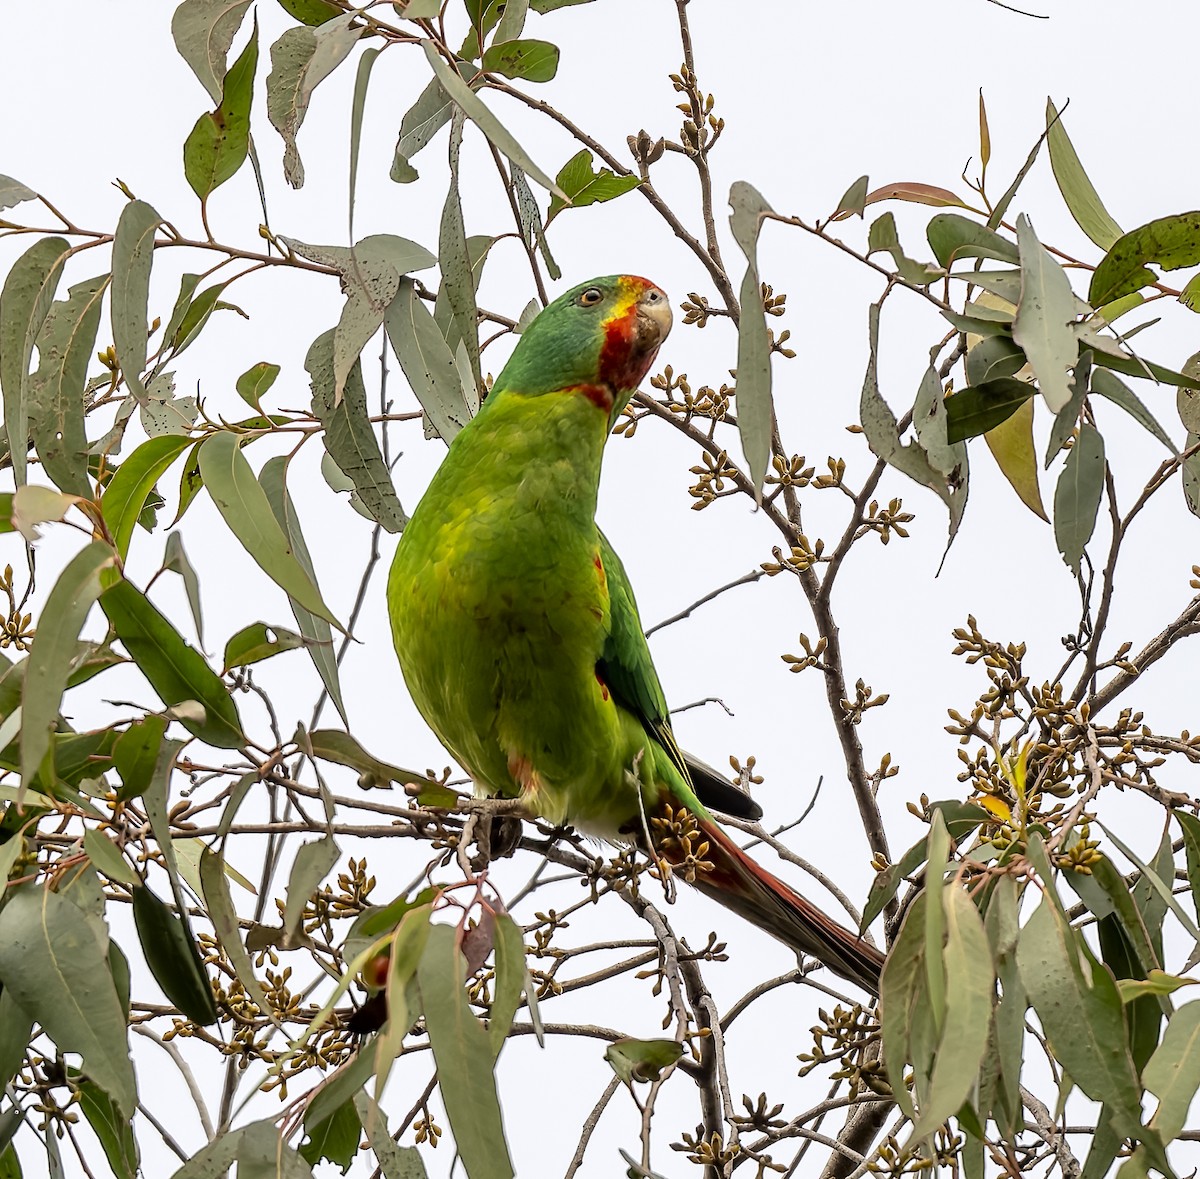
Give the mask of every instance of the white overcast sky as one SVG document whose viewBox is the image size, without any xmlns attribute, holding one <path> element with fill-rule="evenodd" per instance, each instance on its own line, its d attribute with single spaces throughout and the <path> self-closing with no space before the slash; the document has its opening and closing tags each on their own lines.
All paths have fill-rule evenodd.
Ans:
<svg viewBox="0 0 1200 1179">
<path fill-rule="evenodd" d="M 874 185 L 913 179 L 965 191 L 958 174 L 978 168 L 977 94 L 983 88 L 992 125 L 991 193 L 1002 193 L 1043 127 L 1046 95 L 1069 105 L 1065 124 L 1110 213 L 1126 229 L 1197 204 L 1191 128 L 1200 15 L 1177 0 L 1035 4 L 1050 19 L 1032 20 L 980 0 L 863 0 L 856 4 L 692 2 L 690 12 L 699 78 L 728 124 L 712 163 L 726 257 L 739 280 L 742 260 L 725 228 L 725 194 L 733 180 L 751 181 L 779 211 L 817 219 L 862 172 Z M 955 741 L 943 732 L 946 707 L 968 711 L 983 677 L 951 657 L 951 631 L 972 611 L 989 638 L 1030 642 L 1029 671 L 1038 681 L 1053 674 L 1078 615 L 1078 593 L 1047 528 L 1016 501 L 981 445 L 972 445 L 972 494 L 961 533 L 939 578 L 945 512 L 934 496 L 894 473 L 879 488 L 917 514 L 910 540 L 856 548 L 835 595 L 848 676 L 892 697 L 860 727 L 869 767 L 889 750 L 902 772 L 883 789 L 894 855 L 922 834 L 903 806 L 918 795 L 961 796 Z M 183 230 L 200 235 L 197 205 L 182 176 L 181 144 L 208 98 L 172 47 L 169 3 L 63 0 L 52 6 L 8 2 L 2 16 L 0 170 L 43 192 L 85 227 L 111 230 L 123 204 L 114 176 Z M 672 704 L 719 695 L 735 715 L 711 706 L 678 717 L 680 741 L 711 762 L 756 754 L 768 824 L 796 817 L 824 775 L 821 800 L 791 841 L 861 903 L 872 875 L 816 672 L 791 676 L 779 657 L 814 629 L 796 585 L 781 577 L 739 590 L 653 638 L 655 660 Z M 694 513 L 686 491 L 696 454 L 670 430 L 648 421 L 633 440 L 611 443 L 599 519 L 628 566 L 647 626 L 768 558 L 779 538 L 742 497 Z M 844 456 L 853 485 L 870 469 L 864 441 L 843 431 L 855 419 L 866 354 L 867 303 L 881 291 L 878 277 L 799 230 L 768 225 L 760 252 L 762 277 L 786 294 L 795 360 L 775 364 L 776 400 L 786 445 L 820 467 L 828 454 Z M 564 55 L 558 79 L 535 90 L 621 156 L 628 133 L 679 134 L 669 74 L 682 60 L 671 0 L 601 0 L 527 22 L 526 35 L 555 40 Z M 226 417 L 239 412 L 232 378 L 260 359 L 284 366 L 268 405 L 307 406 L 304 350 L 339 314 L 336 284 L 311 276 L 266 275 L 230 292 L 253 318 L 218 317 L 176 367 L 180 392 L 200 391 Z M 295 193 L 281 179 L 281 143 L 265 117 L 266 48 L 290 22 L 264 0 L 254 124 L 275 232 L 317 243 L 346 244 L 346 149 L 353 62 L 319 87 L 299 139 L 309 182 Z M 387 178 L 398 121 L 429 76 L 419 49 L 397 47 L 376 63 L 364 127 L 355 233 L 397 232 L 435 249 L 446 173 L 444 132 L 416 161 L 422 180 L 401 188 Z M 499 1070 L 520 1175 L 561 1175 L 574 1147 L 575 1129 L 607 1082 L 594 1041 L 537 1051 L 509 1047 Z M 700 267 L 636 193 L 605 206 L 563 214 L 550 235 L 566 287 L 594 275 L 631 270 L 659 282 L 676 306 L 689 290 L 713 294 Z M 447 760 L 407 700 L 387 635 L 381 567 L 342 676 L 353 728 L 378 756 L 419 769 Z M 1160 494 L 1131 537 L 1109 637 L 1143 643 L 1186 603 L 1197 528 L 1176 485 Z M 767 1090 L 795 1115 L 825 1091 L 794 1076 L 821 997 L 792 987 L 736 1026 L 729 1045 L 735 1092 Z M 288 610 L 202 500 L 181 525 L 192 559 L 224 571 L 203 581 L 209 653 L 249 621 L 289 623 Z M 292 484 L 327 599 L 345 617 L 369 543 L 369 525 L 327 491 L 312 456 Z M 788 951 L 689 897 L 671 915 L 695 944 L 716 925 L 736 957 L 708 974 L 723 1008 L 757 979 L 788 969 Z M 910 405 L 941 322 L 928 306 L 901 290 L 884 307 L 881 389 L 899 414 Z M 701 333 L 678 323 L 659 357 L 698 384 L 719 385 L 736 359 L 734 334 L 718 320 Z M 662 1008 L 636 983 L 550 1008 L 546 1017 L 618 1025 L 632 1034 L 656 1035 Z M 1098 254 L 1068 218 L 1043 157 L 1011 209 L 1030 213 L 1040 238 L 1093 261 Z M 1195 659 L 1175 659 L 1148 678 L 1136 701 L 1161 729 L 1195 728 Z M 509 212 L 477 132 L 468 130 L 463 192 L 469 233 L 508 232 Z M 1098 411 L 1123 504 L 1129 504 L 1163 454 L 1112 407 Z M 259 216 L 249 168 L 211 198 L 214 235 L 256 249 Z M 534 292 L 520 250 L 510 241 L 492 253 L 479 301 L 515 317 Z M 576 149 L 562 131 L 496 95 L 487 99 L 544 169 L 554 173 Z M 275 692 L 285 730 L 310 713 L 317 678 L 299 652 L 264 667 L 257 678 Z M 666 1143 L 695 1122 L 689 1082 L 679 1075 L 663 1096 L 654 1166 L 668 1177 L 693 1171 Z M 445 448 L 405 425 L 392 437 L 405 453 L 394 473 L 401 500 L 411 510 Z M 636 1147 L 637 1113 L 620 1093 L 601 1122 L 586 1176 L 620 1174 L 616 1146 Z M 1166 323 L 1143 337 L 1148 356 L 1174 367 L 1198 349 L 1196 318 L 1166 306 Z M 695 176 L 680 156 L 669 154 L 654 170 L 655 185 L 696 229 Z M 189 259 L 157 259 L 151 309 L 165 316 Z M 827 492 L 806 509 L 811 536 L 836 537 L 846 500 Z M 892 205 L 909 254 L 928 258 L 921 230 L 931 211 Z M 1139 384 L 1140 394 L 1178 441 L 1173 390 Z M 164 1062 L 139 1051 L 141 1086 L 178 1086 Z M 170 1174 L 171 1158 L 143 1124 L 146 1175 Z M 42 543 L 47 569 L 75 548 L 79 535 L 54 529 Z M 391 1115 L 402 1115 L 425 1064 L 393 1081 Z M 412 877 L 419 848 L 397 850 L 396 884 Z M 139 540 L 148 577 L 160 555 L 163 533 Z M 190 634 L 175 585 L 155 593 Z M 485 369 L 497 373 L 512 345 L 505 339 L 484 354 Z M 426 1160 L 432 1175 L 445 1175 L 451 1158 L 444 1148 Z M 194 1116 L 182 1112 L 180 1140 L 199 1145 Z M 1130 835 L 1144 854 L 1158 841 L 1158 827 Z M 866 226 L 853 220 L 838 231 L 861 247 Z M 74 282 L 108 265 L 91 258 L 67 278 Z M 397 371 L 393 372 L 397 409 L 413 407 Z M 369 849 L 381 875 L 389 849 Z M 0 242 L 0 270 L 18 252 Z"/>
</svg>

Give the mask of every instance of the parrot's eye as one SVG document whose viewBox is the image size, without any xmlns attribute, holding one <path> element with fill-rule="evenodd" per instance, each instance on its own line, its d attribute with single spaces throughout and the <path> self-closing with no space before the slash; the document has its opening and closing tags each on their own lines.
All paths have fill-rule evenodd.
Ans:
<svg viewBox="0 0 1200 1179">
<path fill-rule="evenodd" d="M 644 301 L 650 304 L 655 304 L 661 300 L 663 296 L 661 292 L 654 288 L 649 288 L 644 295 Z"/>
<path fill-rule="evenodd" d="M 582 292 L 578 298 L 579 305 L 584 306 L 592 306 L 600 302 L 604 295 L 599 288 L 591 287 Z"/>
</svg>

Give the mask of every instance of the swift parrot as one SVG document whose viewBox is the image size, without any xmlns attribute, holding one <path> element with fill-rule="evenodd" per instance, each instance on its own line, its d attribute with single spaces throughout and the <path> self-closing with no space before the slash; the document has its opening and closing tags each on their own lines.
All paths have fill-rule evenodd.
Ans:
<svg viewBox="0 0 1200 1179">
<path fill-rule="evenodd" d="M 477 415 L 459 433 L 403 532 L 391 569 L 387 597 L 395 648 L 414 703 L 442 742 L 487 796 L 520 799 L 528 813 L 622 844 L 637 844 L 694 886 L 785 943 L 875 994 L 884 956 L 747 856 L 718 823 L 713 810 L 755 820 L 762 810 L 740 790 L 680 752 L 625 569 L 594 521 L 604 447 L 615 419 L 647 373 L 673 321 L 664 291 L 644 278 L 620 275 L 592 279 L 556 298 L 528 327 Z"/>
</svg>

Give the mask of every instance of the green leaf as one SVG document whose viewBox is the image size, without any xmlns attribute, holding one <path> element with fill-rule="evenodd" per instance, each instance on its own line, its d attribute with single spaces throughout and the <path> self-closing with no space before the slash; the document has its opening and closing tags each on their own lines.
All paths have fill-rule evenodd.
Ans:
<svg viewBox="0 0 1200 1179">
<path fill-rule="evenodd" d="M 604 167 L 594 170 L 592 153 L 584 148 L 568 161 L 556 176 L 556 182 L 566 199 L 553 195 L 548 209 L 547 223 L 566 207 L 582 207 L 611 200 L 637 188 L 641 182 L 637 175 L 628 173 L 618 176 L 610 168 Z"/>
<path fill-rule="evenodd" d="M 194 72 L 215 104 L 221 101 L 221 81 L 225 77 L 227 55 L 246 12 L 250 6 L 250 0 L 185 0 L 174 11 L 171 28 L 177 50 Z"/>
<path fill-rule="evenodd" d="M 109 275 L 101 275 L 71 286 L 67 300 L 52 304 L 37 340 L 40 365 L 28 384 L 28 413 L 33 441 L 44 469 L 62 491 L 91 498 L 92 490 L 88 476 L 88 444 L 85 432 L 84 407 L 87 372 L 101 314 L 104 294 L 109 284 Z"/>
<path fill-rule="evenodd" d="M 1106 369 L 1097 367 L 1092 370 L 1090 386 L 1091 391 L 1118 405 L 1145 429 L 1161 442 L 1174 454 L 1175 448 L 1169 437 L 1159 423 L 1132 390 Z"/>
<path fill-rule="evenodd" d="M 592 0 L 530 0 L 529 8 L 540 14 L 545 14 L 563 8 L 592 2 Z"/>
<path fill-rule="evenodd" d="M 167 724 L 166 718 L 160 715 L 152 715 L 131 724 L 117 740 L 113 749 L 114 766 L 121 777 L 122 785 L 118 793 L 118 800 L 125 802 L 141 797 L 149 788 L 155 774 Z"/>
<path fill-rule="evenodd" d="M 923 377 L 913 409 L 913 420 L 920 445 L 926 452 L 932 467 L 947 478 L 948 483 L 957 485 L 965 482 L 968 465 L 966 446 L 962 443 L 949 443 L 947 437 L 947 419 L 943 387 L 936 371 L 931 364 Z"/>
<path fill-rule="evenodd" d="M 289 878 L 283 921 L 285 937 L 289 939 L 294 936 L 306 905 L 319 885 L 333 868 L 339 859 L 340 851 L 331 835 L 318 840 L 306 842 L 298 849 Z"/>
<path fill-rule="evenodd" d="M 270 503 L 240 449 L 241 437 L 231 432 L 223 431 L 207 439 L 199 450 L 199 462 L 205 485 L 230 529 L 249 554 L 271 579 L 306 609 L 342 629 L 336 618 L 325 604 L 312 578 L 297 560 L 271 509 Z"/>
<path fill-rule="evenodd" d="M 219 941 L 245 990 L 258 1007 L 275 1021 L 272 1008 L 266 998 L 241 938 L 238 916 L 231 897 L 226 879 L 224 855 L 206 848 L 200 859 L 200 874 L 205 904 Z"/>
<path fill-rule="evenodd" d="M 298 649 L 306 644 L 303 636 L 286 629 L 257 622 L 240 630 L 227 641 L 224 653 L 224 675 L 236 667 L 248 666 L 286 651 Z"/>
<path fill-rule="evenodd" d="M 212 1025 L 218 1017 L 210 983 L 197 947 L 184 923 L 146 885 L 133 889 L 132 906 L 139 939 L 149 969 L 168 1000 L 180 1010 L 187 1019 L 199 1025 Z"/>
<path fill-rule="evenodd" d="M 57 727 L 57 718 L 80 631 L 89 612 L 101 592 L 101 571 L 115 563 L 116 556 L 109 544 L 94 540 L 70 561 L 52 587 L 41 613 L 37 630 L 31 647 L 24 679 L 20 741 L 22 786 L 28 786 L 50 747 L 51 735 Z"/>
<path fill-rule="evenodd" d="M 199 581 L 184 549 L 181 536 L 177 531 L 168 535 L 162 569 L 176 573 L 182 578 L 189 606 L 196 629 L 198 642 L 203 648 L 203 622 L 201 606 Z"/>
<path fill-rule="evenodd" d="M 397 183 L 410 183 L 418 179 L 418 174 L 408 161 L 427 145 L 440 128 L 450 121 L 454 106 L 435 77 L 426 86 L 413 104 L 403 116 L 389 177 Z"/>
<path fill-rule="evenodd" d="M 67 512 L 77 501 L 79 497 L 58 492 L 40 485 L 23 484 L 17 488 L 10 501 L 10 517 L 12 528 L 21 533 L 28 542 L 32 543 L 39 538 L 38 527 L 43 524 L 62 520 Z"/>
<path fill-rule="evenodd" d="M 356 1154 L 363 1128 L 352 1099 L 347 1099 L 324 1119 L 310 1126 L 306 1124 L 307 1141 L 300 1146 L 299 1153 L 312 1166 L 325 1159 L 339 1167 L 343 1175 L 349 1170 Z"/>
<path fill-rule="evenodd" d="M 88 916 L 67 898 L 46 888 L 24 887 L 11 890 L 0 916 L 0 982 L 25 1011 L 34 1018 L 62 1053 L 79 1052 L 88 1075 L 114 1100 L 124 1117 L 131 1118 L 137 1102 L 135 1081 L 127 1042 L 125 1018 L 107 960 L 107 933 L 102 918 Z"/>
<path fill-rule="evenodd" d="M 70 1069 L 68 1074 L 78 1087 L 80 1108 L 100 1143 L 109 1165 L 117 1179 L 137 1179 L 140 1156 L 129 1116 L 123 1114 L 111 1097 L 99 1086 L 76 1070 Z"/>
<path fill-rule="evenodd" d="M 305 367 L 310 376 L 314 412 L 324 427 L 324 445 L 329 456 L 352 482 L 372 518 L 390 533 L 399 533 L 408 521 L 400 504 L 368 414 L 365 388 L 359 363 L 355 359 L 345 382 L 344 394 L 339 401 L 335 393 L 335 335 L 327 331 L 315 340 L 306 357 Z"/>
<path fill-rule="evenodd" d="M 368 87 L 372 70 L 381 50 L 370 46 L 361 54 L 357 69 L 351 111 L 350 134 L 350 156 L 348 182 L 348 229 L 350 240 L 354 239 L 354 219 L 362 124 Z"/>
<path fill-rule="evenodd" d="M 383 1179 L 427 1179 L 427 1173 L 419 1151 L 414 1147 L 399 1147 L 387 1131 L 386 1121 L 377 1104 L 366 1093 L 360 1093 L 353 1099 L 377 1160 Z"/>
<path fill-rule="evenodd" d="M 521 929 L 507 913 L 500 912 L 495 915 L 493 935 L 495 971 L 495 981 L 488 1021 L 488 1033 L 493 1059 L 498 1057 L 509 1031 L 525 987 L 526 969 L 524 935 Z"/>
<path fill-rule="evenodd" d="M 1200 212 L 1190 212 L 1157 219 L 1124 234 L 1112 245 L 1092 275 L 1088 300 L 1096 308 L 1157 281 L 1155 273 L 1146 267 L 1150 262 L 1168 271 L 1200 264 Z"/>
<path fill-rule="evenodd" d="M 1013 328 L 1014 340 L 1024 351 L 1037 378 L 1040 391 L 1053 412 L 1058 413 L 1070 399 L 1071 392 L 1067 372 L 1075 363 L 1079 349 L 1072 328 L 1075 318 L 1075 298 L 1065 273 L 1040 244 L 1027 217 L 1021 215 L 1016 222 L 1021 263 L 1022 287 Z"/>
<path fill-rule="evenodd" d="M 438 1072 L 438 1083 L 458 1152 L 471 1179 L 510 1179 L 514 1174 L 504 1134 L 493 1072 L 491 1049 L 486 1032 L 470 1009 L 464 987 L 464 960 L 456 945 L 453 926 L 432 926 L 417 975 L 426 1025 Z"/>
<path fill-rule="evenodd" d="M 1182 811 L 1176 810 L 1171 813 L 1180 826 L 1183 838 L 1187 879 L 1198 918 L 1200 918 L 1200 819 Z"/>
<path fill-rule="evenodd" d="M 115 351 L 127 386 L 140 402 L 144 400 L 146 391 L 142 376 L 147 364 L 148 332 L 147 313 L 155 234 L 162 220 L 152 206 L 142 201 L 131 201 L 122 210 L 113 241 L 110 311 Z"/>
<path fill-rule="evenodd" d="M 121 580 L 100 595 L 100 603 L 120 640 L 165 705 L 172 707 L 189 700 L 199 701 L 206 713 L 203 720 L 181 716 L 180 721 L 189 732 L 208 744 L 220 748 L 238 749 L 245 743 L 236 706 L 227 689 L 202 656 L 186 643 L 168 620 L 129 581 Z"/>
<path fill-rule="evenodd" d="M 354 1096 L 374 1073 L 374 1052 L 361 1050 L 357 1054 L 340 1067 L 313 1096 L 304 1112 L 304 1125 L 307 1132 L 313 1134 L 313 1128 L 332 1114 L 344 1101 L 353 1100 Z"/>
<path fill-rule="evenodd" d="M 1067 402 L 1056 412 L 1047 444 L 1044 464 L 1047 470 L 1059 452 L 1063 450 L 1079 422 L 1083 404 L 1090 381 L 1093 353 L 1090 349 L 1081 353 L 1075 367 L 1070 384 L 1070 396 Z"/>
<path fill-rule="evenodd" d="M 454 104 L 475 124 L 498 150 L 545 188 L 561 198 L 566 196 L 553 180 L 538 167 L 516 140 L 503 126 L 490 110 L 438 53 L 432 41 L 426 40 L 422 43 L 428 61 L 441 87 Z"/>
<path fill-rule="evenodd" d="M 277 522 L 284 533 L 295 557 L 310 578 L 314 577 L 314 567 L 295 510 L 286 486 L 287 459 L 281 455 L 268 460 L 262 469 L 260 482 Z M 307 649 L 321 678 L 343 721 L 348 724 L 340 687 L 337 662 L 333 647 L 331 629 L 326 621 L 311 612 L 289 595 L 289 602 Z"/>
<path fill-rule="evenodd" d="M 304 168 L 297 148 L 296 137 L 304 120 L 314 90 L 349 54 L 366 27 L 361 21 L 357 12 L 350 12 L 329 21 L 315 29 L 305 26 L 290 28 L 270 47 L 272 69 L 266 81 L 268 118 L 284 140 L 285 148 L 283 163 L 286 178 L 293 188 L 301 188 L 304 182 Z"/>
<path fill-rule="evenodd" d="M 29 432 L 28 407 L 31 379 L 29 368 L 34 346 L 49 313 L 70 245 L 62 237 L 48 237 L 38 241 L 20 256 L 8 272 L 0 296 L 0 389 L 3 395 L 5 433 L 17 487 L 25 483 Z"/>
<path fill-rule="evenodd" d="M 1186 1125 L 1189 1108 L 1200 1084 L 1200 1001 L 1193 1001 L 1178 1009 L 1171 1015 L 1160 1044 L 1143 1071 L 1143 1085 L 1160 1099 L 1158 1108 L 1148 1124 L 1158 1131 L 1164 1144 L 1177 1138 Z"/>
<path fill-rule="evenodd" d="M 406 278 L 401 280 L 399 292 L 385 314 L 385 326 L 389 340 L 405 377 L 436 432 L 448 443 L 471 416 L 454 358 L 431 314 L 417 295 L 413 282 Z"/>
<path fill-rule="evenodd" d="M 309 746 L 316 757 L 357 770 L 362 776 L 359 783 L 369 788 L 376 788 L 392 782 L 402 785 L 429 785 L 425 775 L 384 762 L 370 755 L 350 733 L 334 729 L 314 730 L 308 734 Z"/>
<path fill-rule="evenodd" d="M 901 247 L 893 214 L 887 211 L 873 222 L 868 232 L 868 254 L 880 251 L 890 253 L 899 276 L 904 282 L 914 286 L 925 286 L 944 273 L 940 268 L 924 265 L 908 257 Z"/>
<path fill-rule="evenodd" d="M 524 27 L 528 12 L 528 0 L 506 0 L 503 6 L 503 13 L 494 33 L 494 43 L 500 43 L 513 40 L 519 37 Z"/>
<path fill-rule="evenodd" d="M 985 432 L 984 438 L 1001 471 L 1021 500 L 1030 510 L 1044 521 L 1048 520 L 1041 498 L 1033 436 L 1033 400 L 1030 396 L 1016 406 L 1015 411 L 1002 422 Z"/>
<path fill-rule="evenodd" d="M 237 392 L 257 413 L 263 413 L 260 400 L 273 385 L 281 370 L 279 365 L 260 361 L 236 379 L 235 387 Z"/>
<path fill-rule="evenodd" d="M 482 59 L 482 70 L 497 73 L 509 78 L 538 83 L 550 81 L 557 73 L 560 55 L 558 47 L 547 41 L 526 39 L 514 39 L 494 43 L 485 50 Z"/>
<path fill-rule="evenodd" d="M 968 1099 L 987 1049 L 989 1024 L 994 986 L 994 975 L 988 941 L 979 912 L 965 890 L 952 884 L 942 890 L 946 932 L 943 956 L 947 994 L 940 1046 L 935 1058 L 928 1092 L 923 1094 L 919 1120 L 913 1128 L 914 1139 L 931 1134 Z"/>
<path fill-rule="evenodd" d="M 1085 422 L 1080 425 L 1078 436 L 1068 456 L 1056 487 L 1054 502 L 1054 524 L 1056 544 L 1068 567 L 1077 575 L 1082 554 L 1094 531 L 1103 489 L 1105 465 L 1104 440 L 1091 424 Z"/>
<path fill-rule="evenodd" d="M 274 1119 L 265 1119 L 245 1127 L 237 1149 L 237 1179 L 312 1179 L 312 1171 L 297 1152 L 288 1145 Z"/>
<path fill-rule="evenodd" d="M 729 196 L 731 230 L 748 263 L 740 290 L 740 311 L 737 366 L 739 435 L 757 500 L 760 501 L 768 462 L 774 417 L 772 392 L 771 349 L 760 285 L 757 258 L 757 245 L 764 215 L 771 212 L 771 207 L 754 187 L 743 181 L 737 181 L 731 187 Z"/>
<path fill-rule="evenodd" d="M 252 33 L 243 51 L 224 77 L 219 105 L 214 111 L 202 114 L 185 141 L 183 155 L 185 178 L 199 199 L 204 202 L 213 191 L 235 175 L 247 158 L 250 138 L 250 117 L 258 55 L 258 30 L 256 17 Z"/>
<path fill-rule="evenodd" d="M 34 1019 L 20 1007 L 11 991 L 0 991 L 0 1082 L 6 1087 L 22 1064 L 33 1031 Z M 17 839 L 18 847 L 21 841 Z"/>
<path fill-rule="evenodd" d="M 14 207 L 19 204 L 37 198 L 37 192 L 11 177 L 0 174 L 0 210 Z"/>
<path fill-rule="evenodd" d="M 914 1059 L 912 1032 L 918 1012 L 929 1003 L 928 990 L 920 984 L 925 975 L 925 912 L 928 898 L 926 892 L 920 892 L 906 911 L 901 928 L 891 948 L 881 976 L 881 1028 L 885 1064 L 896 1104 L 912 1121 L 916 1116 L 905 1072 L 910 1059 L 924 1071 L 923 1063 Z"/>
<path fill-rule="evenodd" d="M 1140 1126 L 1140 1089 L 1126 1039 L 1125 1024 L 1115 983 L 1105 967 L 1095 962 L 1079 936 L 1047 898 L 1037 908 L 1021 932 L 1017 955 L 1021 978 L 1057 1059 L 1087 1096 L 1105 1103 L 1111 1110 L 1115 1127 L 1122 1136 L 1143 1139 L 1147 1136 Z M 1086 975 L 1080 963 L 1082 955 L 1092 968 Z"/>
<path fill-rule="evenodd" d="M 900 441 L 896 418 L 879 392 L 877 374 L 879 315 L 879 304 L 872 304 L 869 313 L 869 358 L 860 400 L 860 419 L 870 449 L 881 459 L 939 495 L 950 511 L 950 540 L 956 534 L 965 504 L 965 497 L 959 488 L 951 489 L 945 476 L 934 467 L 919 441 L 904 443 Z M 955 428 L 953 405 L 955 397 L 946 399 L 947 427 L 946 443 L 952 444 L 963 440 Z"/>
<path fill-rule="evenodd" d="M 110 838 L 97 828 L 89 828 L 83 833 L 83 849 L 97 870 L 112 881 L 130 886 L 138 883 L 137 875 L 129 863 L 121 854 Z"/>
<path fill-rule="evenodd" d="M 990 259 L 1017 265 L 1019 261 L 1019 250 L 1013 243 L 979 222 L 955 213 L 943 213 L 931 218 L 926 230 L 927 240 L 939 265 L 948 271 L 957 260 L 967 258 Z M 961 276 L 970 281 L 976 279 L 973 272 Z"/>
<path fill-rule="evenodd" d="M 664 1070 L 675 1064 L 683 1054 L 683 1045 L 676 1041 L 666 1039 L 644 1040 L 626 1038 L 612 1042 L 605 1051 L 605 1059 L 616 1074 L 630 1088 L 634 1080 L 648 1082 L 657 1081 Z"/>
<path fill-rule="evenodd" d="M 1109 214 L 1081 164 L 1059 114 L 1051 100 L 1047 99 L 1046 115 L 1049 154 L 1056 182 L 1070 213 L 1080 228 L 1094 244 L 1107 251 L 1122 234 L 1120 227 Z"/>
<path fill-rule="evenodd" d="M 846 191 L 843 195 L 830 219 L 831 221 L 847 219 L 852 216 L 862 217 L 869 188 L 869 178 L 866 174 L 858 178 Z"/>
<path fill-rule="evenodd" d="M 459 162 L 463 125 L 462 112 L 456 112 L 451 125 L 449 160 L 450 166 L 450 181 L 440 221 L 439 240 L 439 261 L 443 280 L 438 297 L 443 297 L 450 310 L 456 334 L 465 346 L 470 366 L 470 388 L 468 395 L 476 402 L 482 388 L 478 334 L 478 312 L 472 267 L 465 231 L 459 186 Z"/>
<path fill-rule="evenodd" d="M 280 6 L 290 15 L 309 26 L 319 26 L 336 17 L 343 15 L 344 10 L 325 0 L 278 0 Z"/>
</svg>

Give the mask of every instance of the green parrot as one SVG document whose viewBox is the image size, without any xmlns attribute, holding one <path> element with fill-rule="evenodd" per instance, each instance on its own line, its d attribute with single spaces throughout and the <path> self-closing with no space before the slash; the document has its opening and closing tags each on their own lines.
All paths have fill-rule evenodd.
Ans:
<svg viewBox="0 0 1200 1179">
<path fill-rule="evenodd" d="M 487 796 L 521 799 L 528 813 L 614 842 L 638 845 L 683 879 L 784 942 L 872 993 L 877 993 L 883 956 L 756 863 L 720 827 L 711 810 L 756 820 L 762 811 L 745 793 L 679 750 L 625 569 L 594 521 L 603 453 L 613 423 L 646 374 L 673 321 L 663 290 L 639 276 L 594 278 L 557 298 L 531 322 L 475 418 L 460 431 L 402 534 L 391 569 L 387 597 L 395 648 L 413 701 L 438 737 Z"/>
</svg>

